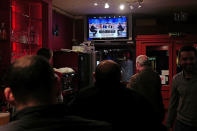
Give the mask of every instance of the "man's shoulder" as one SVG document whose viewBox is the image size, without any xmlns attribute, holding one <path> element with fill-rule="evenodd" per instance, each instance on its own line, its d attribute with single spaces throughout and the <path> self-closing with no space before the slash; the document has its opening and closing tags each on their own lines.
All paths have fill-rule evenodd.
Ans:
<svg viewBox="0 0 197 131">
<path fill-rule="evenodd" d="M 98 129 L 98 131 L 102 130 L 107 131 L 111 131 L 112 129 L 112 124 L 105 121 L 96 120 L 88 119 L 78 116 L 66 116 L 65 119 L 65 123 L 71 123 L 69 124 L 71 125 L 67 124 L 68 126 L 68 127 L 72 125 L 72 127 L 77 128 L 75 129 L 85 130 L 90 131 L 88 130 L 93 130 L 97 131 Z"/>
<path fill-rule="evenodd" d="M 158 73 L 151 68 L 146 68 L 139 73 L 144 74 L 142 73 L 151 74 L 149 73 L 153 74 L 157 74 L 158 76 Z"/>
<path fill-rule="evenodd" d="M 91 120 L 76 116 L 65 116 L 64 119 L 48 120 L 39 120 L 32 122 L 26 122 L 22 120 L 18 120 L 11 122 L 8 124 L 4 126 L 0 126 L 0 131 L 50 131 L 61 130 L 66 129 L 70 131 L 80 130 L 93 131 L 110 131 L 112 130 L 112 126 L 110 123 L 102 121 L 92 120 Z"/>
<path fill-rule="evenodd" d="M 86 87 L 80 90 L 78 96 L 83 97 L 89 97 L 96 94 L 101 90 L 95 86 L 89 86 L 87 87 Z"/>
<path fill-rule="evenodd" d="M 69 129 L 69 128 L 73 130 L 73 131 L 76 130 L 80 130 L 78 129 L 82 130 L 91 131 L 91 130 L 98 131 L 96 130 L 100 131 L 103 130 L 101 131 L 105 130 L 103 131 L 110 131 L 112 130 L 112 126 L 111 123 L 110 123 L 103 121 L 97 120 L 87 119 L 79 116 L 71 115 L 69 116 L 65 116 L 64 123 L 66 124 L 64 124 L 66 128 L 64 129 Z"/>
<path fill-rule="evenodd" d="M 9 122 L 8 124 L 1 126 L 0 127 L 0 131 L 21 131 L 23 130 L 19 127 L 21 127 L 20 124 L 21 126 L 20 120 L 16 120 L 16 121 Z"/>
<path fill-rule="evenodd" d="M 142 70 L 139 74 L 139 76 L 144 78 L 151 79 L 155 79 L 159 78 L 160 80 L 160 76 L 159 73 L 151 69 L 146 69 Z"/>
<path fill-rule="evenodd" d="M 99 99 L 100 98 L 99 94 L 100 90 L 94 86 L 90 87 L 88 87 L 81 90 L 79 92 L 76 96 L 76 97 L 71 104 L 72 107 L 78 105 L 76 106 L 80 105 L 83 105 L 85 102 L 85 104 L 90 103 L 94 103 L 94 101 Z M 89 104 L 88 106 L 90 106 Z M 85 108 L 84 106 L 83 108 Z"/>
<path fill-rule="evenodd" d="M 122 88 L 118 91 L 120 98 L 121 96 L 124 100 L 124 98 L 131 100 L 140 100 L 144 98 L 144 97 L 132 88 Z"/>
<path fill-rule="evenodd" d="M 182 78 L 183 78 L 183 72 L 182 71 L 173 76 L 173 80 L 178 80 Z"/>
<path fill-rule="evenodd" d="M 135 80 L 138 76 L 139 78 L 139 73 L 135 73 L 137 74 L 132 75 L 130 79 L 133 80 Z"/>
<path fill-rule="evenodd" d="M 68 122 L 72 122 L 72 123 L 77 125 L 78 124 L 80 123 L 82 126 L 88 126 L 86 125 L 93 126 L 97 126 L 106 127 L 110 127 L 111 125 L 111 123 L 104 121 L 97 120 L 87 119 L 79 116 L 71 115 L 69 116 L 65 116 L 65 120 Z"/>
</svg>

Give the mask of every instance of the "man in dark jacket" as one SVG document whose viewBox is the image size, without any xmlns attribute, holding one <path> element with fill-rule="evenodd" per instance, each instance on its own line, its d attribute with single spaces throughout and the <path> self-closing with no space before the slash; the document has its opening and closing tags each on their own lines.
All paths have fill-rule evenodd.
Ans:
<svg viewBox="0 0 197 131">
<path fill-rule="evenodd" d="M 118 31 L 117 29 L 118 37 L 120 35 L 123 30 L 124 32 L 124 29 L 121 24 L 120 22 L 118 25 Z"/>
<path fill-rule="evenodd" d="M 160 120 L 161 124 L 163 120 L 165 112 L 163 103 L 162 99 L 161 90 L 161 80 L 159 74 L 154 71 L 153 70 L 147 56 L 145 55 L 141 55 L 136 58 L 136 68 L 138 71 L 139 72 L 132 76 L 127 86 L 129 88 L 131 88 L 139 93 L 145 97 L 152 105 L 154 110 L 157 114 L 157 116 Z"/>
<path fill-rule="evenodd" d="M 96 81 L 94 87 L 88 88 L 81 91 L 75 101 L 71 104 L 71 109 L 73 113 L 87 118 L 105 121 L 112 123 L 113 128 L 119 130 L 143 131 L 146 130 L 159 131 L 157 122 L 154 116 L 152 109 L 150 105 L 141 95 L 134 91 L 124 87 L 120 82 L 121 76 L 120 66 L 115 62 L 111 60 L 103 60 L 97 67 L 94 76 Z"/>
<path fill-rule="evenodd" d="M 109 123 L 91 120 L 84 119 L 80 117 L 68 115 L 70 114 L 64 109 L 64 105 L 56 104 L 56 89 L 54 86 L 54 82 L 55 78 L 53 70 L 48 61 L 42 57 L 38 56 L 25 56 L 15 61 L 10 69 L 10 70 L 6 79 L 8 86 L 5 90 L 5 96 L 8 102 L 16 106 L 17 111 L 15 116 L 14 116 L 9 124 L 0 127 L 0 131 L 63 131 L 61 130 L 74 131 L 78 130 L 85 131 L 93 131 L 97 130 L 100 131 L 107 130 L 107 131 L 112 129 Z"/>
</svg>

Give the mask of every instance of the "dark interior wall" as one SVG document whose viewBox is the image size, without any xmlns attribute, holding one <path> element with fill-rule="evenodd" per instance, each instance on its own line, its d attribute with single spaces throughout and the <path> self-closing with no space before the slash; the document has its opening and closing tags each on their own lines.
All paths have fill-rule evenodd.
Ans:
<svg viewBox="0 0 197 131">
<path fill-rule="evenodd" d="M 173 14 L 170 14 L 166 15 L 145 15 L 133 15 L 133 24 L 134 28 L 133 33 L 135 36 L 138 35 L 149 35 L 166 34 L 176 32 L 190 34 L 197 34 L 197 15 L 193 14 L 187 14 L 187 18 L 183 21 L 179 20 L 175 20 L 175 15 Z"/>
<path fill-rule="evenodd" d="M 3 75 L 6 71 L 10 64 L 11 59 L 10 38 L 10 22 L 11 24 L 10 17 L 10 0 L 0 0 L 0 25 L 1 27 L 1 23 L 5 23 L 6 34 L 7 39 L 5 40 L 1 40 L 0 38 L 0 75 L 3 76 Z"/>
<path fill-rule="evenodd" d="M 148 35 L 167 34 L 173 32 L 180 32 L 190 34 L 197 34 L 197 19 L 196 15 L 194 15 L 188 14 L 188 17 L 186 21 L 182 22 L 178 22 L 174 20 L 174 16 L 173 14 L 167 15 L 144 15 L 134 14 L 132 17 L 132 23 L 133 29 L 132 27 L 133 40 L 135 40 L 135 36 L 138 35 Z M 58 36 L 53 35 L 52 42 L 52 49 L 54 50 L 58 50 L 62 48 L 64 48 L 71 49 L 72 47 L 73 41 L 72 43 L 73 37 L 73 33 L 75 34 L 74 39 L 75 39 L 77 44 L 78 44 L 84 41 L 84 35 L 85 31 L 84 26 L 85 22 L 84 19 L 75 19 L 75 20 L 71 18 L 61 14 L 55 11 L 53 11 L 53 20 L 52 18 L 53 26 L 53 31 L 57 25 L 58 29 Z M 72 27 L 75 26 L 74 28 Z"/>
<path fill-rule="evenodd" d="M 132 33 L 133 40 L 134 40 L 136 35 L 151 35 L 166 34 L 175 32 L 179 32 L 189 34 L 197 34 L 197 15 L 195 14 L 187 14 L 187 19 L 184 21 L 175 21 L 175 15 L 173 14 L 169 14 L 163 15 L 165 14 L 159 15 L 160 14 L 154 15 L 146 15 L 134 14 L 131 16 L 132 21 L 131 25 Z M 86 21 L 83 20 L 85 19 L 80 19 L 75 21 L 75 26 L 76 24 L 75 30 L 75 34 L 76 40 L 82 42 L 84 33 L 86 33 L 84 27 L 84 22 L 86 25 Z"/>
<path fill-rule="evenodd" d="M 84 40 L 84 32 L 85 34 L 84 25 L 84 19 L 76 19 L 75 22 L 75 38 L 77 43 L 82 43 Z"/>
<path fill-rule="evenodd" d="M 53 35 L 52 42 L 52 49 L 55 50 L 60 50 L 62 48 L 67 49 L 71 49 L 72 47 L 73 31 L 73 21 L 74 21 L 73 19 L 66 16 L 55 11 L 53 11 L 52 24 Z"/>
</svg>

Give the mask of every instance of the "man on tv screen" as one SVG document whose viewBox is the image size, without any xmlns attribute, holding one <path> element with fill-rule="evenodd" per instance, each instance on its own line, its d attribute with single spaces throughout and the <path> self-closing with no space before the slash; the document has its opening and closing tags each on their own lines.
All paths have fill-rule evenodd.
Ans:
<svg viewBox="0 0 197 131">
<path fill-rule="evenodd" d="M 93 36 L 95 36 L 97 32 L 96 28 L 97 29 L 93 24 L 90 28 L 90 31 L 93 32 Z"/>
<path fill-rule="evenodd" d="M 125 30 L 124 29 L 121 24 L 120 22 L 118 25 L 118 31 L 117 29 L 118 36 L 122 34 L 120 33 Z"/>
</svg>

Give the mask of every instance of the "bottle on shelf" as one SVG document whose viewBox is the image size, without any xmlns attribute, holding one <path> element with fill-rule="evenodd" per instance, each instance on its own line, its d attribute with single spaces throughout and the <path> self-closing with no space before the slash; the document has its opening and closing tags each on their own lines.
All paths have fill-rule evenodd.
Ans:
<svg viewBox="0 0 197 131">
<path fill-rule="evenodd" d="M 15 37 L 13 29 L 11 29 L 11 41 L 14 42 L 15 41 Z"/>
<path fill-rule="evenodd" d="M 1 23 L 0 34 L 0 40 L 6 40 L 7 38 L 7 34 L 5 26 L 5 23 L 3 22 Z"/>
<path fill-rule="evenodd" d="M 28 44 L 28 41 L 27 32 L 21 32 L 21 34 L 19 38 L 19 42 L 24 44 Z"/>
<path fill-rule="evenodd" d="M 36 34 L 32 25 L 30 29 L 30 34 L 29 38 L 30 40 L 30 44 L 36 44 L 36 40 L 35 37 L 36 39 Z"/>
</svg>

